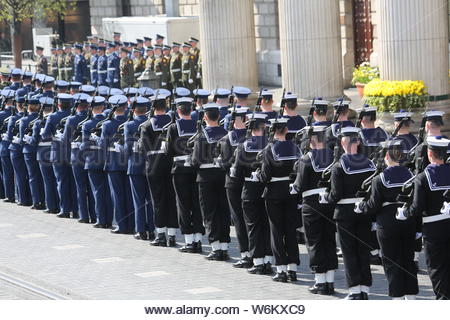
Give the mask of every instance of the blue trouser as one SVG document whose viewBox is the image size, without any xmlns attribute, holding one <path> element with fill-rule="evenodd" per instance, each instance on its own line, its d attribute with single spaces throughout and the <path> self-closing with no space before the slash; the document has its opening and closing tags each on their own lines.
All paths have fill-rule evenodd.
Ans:
<svg viewBox="0 0 450 320">
<path fill-rule="evenodd" d="M 3 179 L 3 183 L 5 195 L 5 198 L 12 200 L 16 199 L 15 198 L 15 191 L 14 176 L 14 172 L 13 168 L 9 154 L 6 156 L 1 156 Z"/>
<path fill-rule="evenodd" d="M 111 196 L 114 207 L 114 220 L 118 227 L 120 232 L 134 232 L 134 213 L 129 180 L 127 176 L 125 171 L 113 171 L 111 172 L 107 172 L 108 176 L 108 180 L 111 192 Z"/>
<path fill-rule="evenodd" d="M 31 193 L 32 202 L 36 205 L 40 203 L 44 203 L 45 200 L 44 195 L 44 185 L 42 175 L 38 163 L 36 159 L 36 153 L 24 153 L 24 159 L 28 174 L 29 181 L 29 185 Z"/>
<path fill-rule="evenodd" d="M 0 199 L 4 199 L 5 198 L 5 194 L 3 182 L 3 175 L 1 161 L 0 162 Z"/>
<path fill-rule="evenodd" d="M 58 193 L 56 180 L 52 164 L 50 162 L 42 161 L 38 161 L 41 174 L 43 179 L 45 195 L 45 200 L 46 206 L 48 210 L 54 210 L 59 211 L 60 208 L 59 203 L 59 197 Z"/>
<path fill-rule="evenodd" d="M 60 199 L 60 204 L 61 212 L 67 214 L 71 212 L 76 213 L 78 212 L 78 209 L 76 197 L 76 189 L 70 164 L 64 163 L 53 163 L 53 168 L 57 184 L 57 188 Z"/>
<path fill-rule="evenodd" d="M 94 206 L 94 201 L 93 197 L 89 183 L 87 170 L 84 169 L 84 164 L 72 164 L 72 168 L 73 176 L 76 188 L 77 198 L 79 217 L 84 220 L 94 222 L 96 221 L 96 216 Z"/>
<path fill-rule="evenodd" d="M 23 154 L 19 151 L 11 150 L 10 153 L 11 163 L 12 163 L 17 191 L 18 199 L 19 203 L 26 205 L 31 205 L 31 199 L 28 174 Z"/>
<path fill-rule="evenodd" d="M 88 176 L 91 190 L 93 195 L 95 206 L 95 212 L 97 220 L 97 223 L 105 225 L 105 224 L 110 225 L 112 224 L 112 210 L 110 198 L 110 193 L 108 185 L 107 175 L 104 171 L 98 170 L 88 170 Z"/>
<path fill-rule="evenodd" d="M 149 188 L 147 180 L 144 175 L 128 175 L 129 178 L 133 202 L 135 215 L 135 220 L 136 232 L 152 231 L 155 229 L 154 224 L 153 207 Z"/>
</svg>

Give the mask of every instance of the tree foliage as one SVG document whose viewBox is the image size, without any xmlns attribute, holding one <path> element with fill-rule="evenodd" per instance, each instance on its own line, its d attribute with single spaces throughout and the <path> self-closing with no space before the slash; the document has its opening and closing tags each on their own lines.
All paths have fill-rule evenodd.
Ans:
<svg viewBox="0 0 450 320">
<path fill-rule="evenodd" d="M 19 22 L 24 20 L 24 19 L 36 17 L 37 15 L 48 16 L 53 16 L 58 14 L 64 16 L 65 12 L 72 6 L 67 0 L 0 0 L 0 20 L 5 21 L 9 23 Z"/>
</svg>

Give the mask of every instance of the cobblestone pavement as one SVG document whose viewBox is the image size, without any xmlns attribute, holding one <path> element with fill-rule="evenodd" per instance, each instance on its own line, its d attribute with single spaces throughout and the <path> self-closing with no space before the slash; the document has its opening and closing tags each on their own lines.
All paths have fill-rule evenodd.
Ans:
<svg viewBox="0 0 450 320">
<path fill-rule="evenodd" d="M 307 287 L 313 284 L 313 277 L 308 268 L 308 259 L 305 247 L 301 245 L 301 267 L 298 274 L 299 280 L 297 284 L 274 283 L 268 276 L 249 275 L 245 270 L 236 270 L 230 264 L 238 257 L 237 242 L 233 235 L 230 253 L 233 258 L 230 262 L 207 262 L 202 255 L 182 254 L 177 249 L 151 247 L 147 242 L 134 240 L 131 235 L 115 235 L 106 230 L 93 229 L 91 225 L 81 224 L 72 219 L 59 219 L 51 215 L 10 204 L 0 203 L 0 271 L 30 282 L 53 292 L 57 292 L 73 299 L 245 299 L 332 299 L 343 298 L 346 293 L 342 259 L 336 277 L 337 294 L 333 297 L 315 296 L 308 294 Z M 372 299 L 386 299 L 387 284 L 381 267 L 372 267 L 374 282 Z M 424 272 L 419 275 L 420 287 L 420 298 L 433 299 L 429 278 Z M 28 298 L 17 294 L 11 287 L 0 283 L 0 299 Z M 205 251 L 210 252 L 208 246 Z M 177 240 L 181 241 L 180 235 Z"/>
</svg>

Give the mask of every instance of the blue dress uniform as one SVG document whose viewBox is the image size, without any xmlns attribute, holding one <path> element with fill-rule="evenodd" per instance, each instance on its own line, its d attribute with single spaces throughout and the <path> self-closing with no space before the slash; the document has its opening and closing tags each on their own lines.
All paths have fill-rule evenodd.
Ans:
<svg viewBox="0 0 450 320">
<path fill-rule="evenodd" d="M 79 55 L 75 55 L 74 62 L 74 73 L 73 80 L 78 82 L 85 83 L 86 83 L 88 75 L 87 74 L 87 63 L 83 55 L 81 54 L 77 54 Z"/>
<path fill-rule="evenodd" d="M 100 121 L 104 121 L 106 117 L 103 113 L 95 115 L 89 120 L 84 123 L 82 129 L 82 143 L 80 148 L 85 154 L 85 169 L 88 173 L 88 177 L 94 200 L 94 209 L 96 217 L 96 223 L 93 227 L 106 228 L 112 226 L 112 210 L 110 198 L 110 191 L 107 179 L 107 175 L 103 169 L 104 169 L 106 150 L 99 147 L 96 142 L 91 136 L 92 131 Z M 98 96 L 95 99 L 94 106 L 101 106 L 105 104 L 105 98 Z"/>
<path fill-rule="evenodd" d="M 107 84 L 107 75 L 108 61 L 108 57 L 105 55 L 99 55 L 97 61 L 98 86 L 106 86 Z M 99 48 L 99 50 L 103 50 L 104 52 L 104 48 Z"/>
<path fill-rule="evenodd" d="M 95 54 L 91 56 L 90 61 L 90 67 L 91 65 L 90 72 L 90 81 L 93 86 L 97 86 L 98 84 L 98 62 L 99 58 L 98 54 Z M 97 48 L 96 46 L 91 46 L 92 49 L 94 47 Z"/>
<path fill-rule="evenodd" d="M 115 143 L 114 138 L 119 126 L 126 121 L 126 115 L 117 115 L 113 118 L 103 123 L 101 136 L 97 143 L 101 149 L 106 149 L 106 157 L 104 170 L 106 171 L 111 192 L 112 201 L 114 205 L 114 218 L 117 228 L 111 231 L 114 233 L 130 233 L 134 231 L 134 213 L 130 185 L 129 180 L 126 175 L 127 165 L 124 149 Z M 113 105 L 117 105 L 123 108 L 127 103 L 127 98 L 122 95 L 109 97 L 109 102 Z"/>
<path fill-rule="evenodd" d="M 94 207 L 94 202 L 91 190 L 89 184 L 87 171 L 84 169 L 85 165 L 85 156 L 84 151 L 80 149 L 81 142 L 74 142 L 73 139 L 74 133 L 79 123 L 87 118 L 87 110 L 83 110 L 68 118 L 65 125 L 63 137 L 63 144 L 69 146 L 70 146 L 70 162 L 75 183 L 79 216 L 79 223 L 95 223 L 96 219 Z M 87 94 L 81 93 L 79 98 L 74 96 L 81 103 L 86 103 L 90 97 Z"/>
<path fill-rule="evenodd" d="M 41 133 L 44 129 L 46 121 L 48 120 L 48 115 L 43 118 L 36 121 L 33 125 L 31 138 L 29 141 L 29 146 L 37 148 L 36 159 L 38 162 L 44 185 L 44 190 L 46 209 L 47 207 L 46 213 L 58 213 L 60 209 L 59 202 L 60 202 L 58 193 L 56 180 L 52 164 L 50 160 L 51 143 L 52 145 L 51 137 L 44 139 L 41 138 Z M 46 97 L 41 97 L 39 101 L 42 108 L 50 109 L 53 108 L 54 99 Z"/>
<path fill-rule="evenodd" d="M 33 205 L 32 209 L 45 209 L 44 186 L 42 177 L 37 159 L 37 146 L 30 144 L 31 140 L 32 128 L 29 128 L 31 122 L 37 119 L 38 115 L 38 112 L 32 112 L 20 120 L 19 129 L 19 138 L 23 145 L 23 155 L 28 174 L 30 191 Z M 37 97 L 33 97 L 29 99 L 29 104 L 39 104 L 39 101 Z"/>
<path fill-rule="evenodd" d="M 106 83 L 111 87 L 115 88 L 119 88 L 120 86 L 120 58 L 114 53 L 108 55 L 107 60 L 107 72 Z"/>
<path fill-rule="evenodd" d="M 18 198 L 18 204 L 25 206 L 32 206 L 28 181 L 28 176 L 26 167 L 22 151 L 22 144 L 20 139 L 18 135 L 19 133 L 19 123 L 20 119 L 24 117 L 24 112 L 19 112 L 9 118 L 6 138 L 10 143 L 8 147 L 13 168 L 15 184 Z M 24 97 L 18 97 L 16 102 L 21 102 L 22 98 L 24 102 Z"/>
<path fill-rule="evenodd" d="M 251 90 L 249 88 L 243 87 L 234 87 L 233 90 L 232 94 L 233 94 L 238 98 L 246 98 L 251 94 Z M 228 114 L 222 119 L 221 124 L 223 124 L 223 127 L 228 130 L 229 126 L 229 122 L 231 121 L 231 114 Z M 241 106 L 242 105 L 236 104 L 236 108 L 240 108 Z"/>
<path fill-rule="evenodd" d="M 145 157 L 138 147 L 139 126 L 147 120 L 147 115 L 140 115 L 134 117 L 133 121 L 129 121 L 125 124 L 124 129 L 125 152 L 128 158 L 128 164 L 127 173 L 130 183 L 134 207 L 136 231 L 141 239 L 147 239 L 146 232 L 153 233 L 154 229 L 153 206 L 151 198 L 149 186 L 145 174 Z M 136 108 L 143 108 L 148 107 L 149 103 L 148 99 L 141 97 L 137 97 Z"/>
<path fill-rule="evenodd" d="M 57 182 L 58 192 L 60 199 L 60 204 L 61 212 L 58 217 L 69 217 L 71 212 L 73 213 L 73 217 L 76 217 L 78 209 L 77 206 L 76 195 L 73 176 L 69 161 L 69 155 L 67 141 L 63 141 L 61 132 L 56 130 L 62 119 L 68 117 L 70 113 L 70 109 L 61 109 L 49 115 L 45 124 L 45 126 L 41 134 L 42 139 L 51 139 L 52 141 L 50 153 L 50 160 L 52 163 L 55 176 Z M 61 101 L 72 101 L 73 99 L 72 95 L 66 94 L 59 94 L 57 98 Z"/>
<path fill-rule="evenodd" d="M 8 149 L 10 142 L 6 139 L 7 119 L 12 115 L 12 111 L 14 107 L 10 104 L 5 106 L 4 110 L 0 111 L 0 132 L 1 136 L 0 149 L 0 156 L 2 167 L 2 177 L 5 195 L 5 201 L 10 202 L 14 202 L 15 200 L 14 177 L 14 173 Z M 15 94 L 15 90 L 8 90 L 2 90 L 2 95 L 7 99 L 13 99 Z"/>
<path fill-rule="evenodd" d="M 203 89 L 194 89 L 193 92 L 195 99 L 194 97 L 195 102 L 197 99 L 204 99 L 208 98 L 211 93 L 207 90 Z M 193 110 L 191 113 L 191 119 L 195 121 L 197 121 L 199 116 L 199 110 Z"/>
</svg>

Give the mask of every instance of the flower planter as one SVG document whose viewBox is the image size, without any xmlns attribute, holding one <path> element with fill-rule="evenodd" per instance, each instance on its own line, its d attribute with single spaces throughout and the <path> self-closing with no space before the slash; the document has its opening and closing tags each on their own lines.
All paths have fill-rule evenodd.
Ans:
<svg viewBox="0 0 450 320">
<path fill-rule="evenodd" d="M 364 96 L 364 92 L 365 84 L 359 83 L 357 83 L 355 84 L 358 91 L 359 97 L 362 99 Z"/>
</svg>

